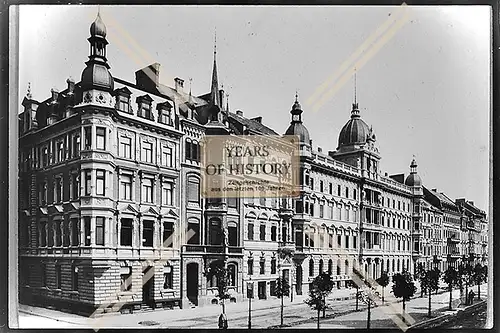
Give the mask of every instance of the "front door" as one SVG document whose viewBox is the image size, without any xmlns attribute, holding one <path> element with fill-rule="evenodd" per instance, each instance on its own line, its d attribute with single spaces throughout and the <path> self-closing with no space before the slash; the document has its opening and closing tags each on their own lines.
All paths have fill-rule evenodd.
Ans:
<svg viewBox="0 0 500 333">
<path fill-rule="evenodd" d="M 198 305 L 198 264 L 196 263 L 189 263 L 186 270 L 187 274 L 187 296 L 190 301 L 195 305 Z"/>
<path fill-rule="evenodd" d="M 152 305 L 154 301 L 152 296 L 154 295 L 153 290 L 152 290 L 154 285 L 153 281 L 154 277 L 154 270 L 152 266 L 147 266 L 143 271 L 143 278 L 142 297 L 142 301 L 143 305 L 150 306 Z"/>
<path fill-rule="evenodd" d="M 266 294 L 266 283 L 265 281 L 261 281 L 259 282 L 258 283 L 258 295 L 259 299 L 266 299 L 267 295 Z"/>
</svg>

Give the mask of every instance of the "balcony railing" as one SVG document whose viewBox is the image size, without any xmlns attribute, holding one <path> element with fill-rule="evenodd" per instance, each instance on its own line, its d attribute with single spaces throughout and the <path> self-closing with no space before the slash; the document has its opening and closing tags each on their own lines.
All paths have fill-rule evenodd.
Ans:
<svg viewBox="0 0 500 333">
<path fill-rule="evenodd" d="M 224 248 L 224 246 L 220 245 L 185 245 L 184 248 L 184 252 L 199 253 L 219 254 L 223 254 L 225 253 Z M 241 247 L 233 246 L 229 246 L 227 247 L 228 251 L 227 252 L 231 254 L 239 254 L 243 253 L 243 248 Z"/>
</svg>

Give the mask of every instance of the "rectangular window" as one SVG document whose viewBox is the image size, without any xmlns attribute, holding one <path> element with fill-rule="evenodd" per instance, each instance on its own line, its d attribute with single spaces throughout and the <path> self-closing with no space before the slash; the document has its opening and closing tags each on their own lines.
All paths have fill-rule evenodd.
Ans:
<svg viewBox="0 0 500 333">
<path fill-rule="evenodd" d="M 130 267 L 120 267 L 120 273 L 121 287 L 121 291 L 127 291 L 131 290 L 132 286 L 132 268 Z"/>
<path fill-rule="evenodd" d="M 40 222 L 40 246 L 42 247 L 46 247 L 47 245 L 47 223 L 45 222 Z"/>
<path fill-rule="evenodd" d="M 357 193 L 355 188 L 353 191 L 353 197 L 356 201 L 357 197 Z"/>
<path fill-rule="evenodd" d="M 77 173 L 73 173 L 72 175 L 71 173 L 72 181 L 72 189 L 71 198 L 73 199 L 77 199 L 79 198 L 80 190 L 80 178 L 78 174 Z"/>
<path fill-rule="evenodd" d="M 324 205 L 322 204 L 320 204 L 320 218 L 323 218 L 324 216 Z"/>
<path fill-rule="evenodd" d="M 79 244 L 80 235 L 79 230 L 80 229 L 79 226 L 78 219 L 74 218 L 70 220 L 71 222 L 71 239 L 72 237 L 71 244 L 73 246 L 78 246 Z"/>
<path fill-rule="evenodd" d="M 166 289 L 173 289 L 173 267 L 171 266 L 165 266 L 164 269 L 164 283 L 163 288 Z"/>
<path fill-rule="evenodd" d="M 254 224 L 250 223 L 247 225 L 248 231 L 248 240 L 254 240 Z"/>
<path fill-rule="evenodd" d="M 260 265 L 259 264 L 260 268 L 260 273 L 261 275 L 265 274 L 265 260 L 263 259 L 261 259 L 259 263 Z"/>
<path fill-rule="evenodd" d="M 357 236 L 353 236 L 353 248 L 356 249 L 357 247 Z"/>
<path fill-rule="evenodd" d="M 70 244 L 70 231 L 69 220 L 65 220 L 64 222 L 63 220 L 63 245 L 64 247 L 68 247 Z"/>
<path fill-rule="evenodd" d="M 341 185 L 338 185 L 337 191 L 337 195 L 340 196 L 341 196 Z"/>
<path fill-rule="evenodd" d="M 132 233 L 133 227 L 133 220 L 131 219 L 121 219 L 120 238 L 120 245 L 123 246 L 132 246 L 132 239 L 133 231 Z"/>
<path fill-rule="evenodd" d="M 99 195 L 104 196 L 105 194 L 105 170 L 96 170 L 96 195 Z"/>
<path fill-rule="evenodd" d="M 333 193 L 333 185 L 331 182 L 329 185 L 329 194 L 332 195 Z"/>
<path fill-rule="evenodd" d="M 346 186 L 345 193 L 345 197 L 348 198 L 349 198 L 349 190 Z"/>
<path fill-rule="evenodd" d="M 200 186 L 198 179 L 192 178 L 191 177 L 188 181 L 187 191 L 188 201 L 191 202 L 195 203 L 199 203 L 200 190 L 199 186 Z"/>
<path fill-rule="evenodd" d="M 162 149 L 162 162 L 164 166 L 168 167 L 172 167 L 172 148 L 165 146 L 163 146 Z"/>
<path fill-rule="evenodd" d="M 151 106 L 149 104 L 141 103 L 140 107 L 141 111 L 141 114 L 144 118 L 148 119 L 152 119 L 151 112 Z"/>
<path fill-rule="evenodd" d="M 132 176 L 130 175 L 122 175 L 124 174 L 120 175 L 120 198 L 123 200 L 132 200 L 132 195 L 131 197 L 132 191 Z"/>
<path fill-rule="evenodd" d="M 91 170 L 86 170 L 84 171 L 85 181 L 85 195 L 87 196 L 91 195 L 92 180 L 91 175 Z"/>
<path fill-rule="evenodd" d="M 163 243 L 163 247 L 173 247 L 173 223 L 169 222 L 164 222 L 163 225 L 163 239 L 162 237 Z"/>
<path fill-rule="evenodd" d="M 105 245 L 105 218 L 103 217 L 96 217 L 96 233 L 95 237 L 96 245 L 101 245 L 101 246 Z"/>
<path fill-rule="evenodd" d="M 64 141 L 63 143 L 62 141 L 57 143 L 57 162 L 60 162 L 64 160 Z"/>
<path fill-rule="evenodd" d="M 152 143 L 146 142 L 142 142 L 142 149 L 141 160 L 144 162 L 152 163 Z"/>
<path fill-rule="evenodd" d="M 350 248 L 349 245 L 349 235 L 345 235 L 345 247 L 346 249 Z"/>
<path fill-rule="evenodd" d="M 260 240 L 265 240 L 265 228 L 266 230 L 265 226 L 266 228 L 265 224 L 260 224 Z"/>
<path fill-rule="evenodd" d="M 48 245 L 49 247 L 53 247 L 54 245 L 54 224 L 53 222 L 49 222 L 48 225 Z"/>
<path fill-rule="evenodd" d="M 169 206 L 173 205 L 173 184 L 171 183 L 163 183 L 162 192 L 162 204 L 165 205 Z"/>
<path fill-rule="evenodd" d="M 46 147 L 45 146 L 42 150 L 42 167 L 44 167 L 48 165 L 48 148 Z"/>
<path fill-rule="evenodd" d="M 276 259 L 272 259 L 271 262 L 271 274 L 276 274 L 277 268 L 277 263 Z"/>
<path fill-rule="evenodd" d="M 120 137 L 119 148 L 119 156 L 121 157 L 130 159 L 131 157 L 131 138 L 122 136 Z"/>
<path fill-rule="evenodd" d="M 89 150 L 92 149 L 92 128 L 89 126 L 85 127 L 84 128 L 84 148 L 85 150 Z"/>
<path fill-rule="evenodd" d="M 79 156 L 80 148 L 80 136 L 79 134 L 75 134 L 75 135 L 73 138 L 73 148 L 72 146 L 73 157 L 75 157 Z"/>
<path fill-rule="evenodd" d="M 324 190 L 324 184 L 322 180 L 320 182 L 320 192 L 323 192 Z"/>
<path fill-rule="evenodd" d="M 146 220 L 144 221 L 143 222 L 143 236 L 142 243 L 144 247 L 152 247 L 153 245 L 153 221 L 150 221 Z"/>
<path fill-rule="evenodd" d="M 188 244 L 200 244 L 200 239 L 199 224 L 198 222 L 194 223 L 190 222 L 189 224 L 188 222 L 188 234 L 190 234 L 192 235 L 187 241 Z"/>
<path fill-rule="evenodd" d="M 90 217 L 84 217 L 84 232 L 85 246 L 90 246 L 91 241 L 90 230 Z"/>
<path fill-rule="evenodd" d="M 120 111 L 129 112 L 129 97 L 120 95 L 118 97 L 118 108 Z"/>
<path fill-rule="evenodd" d="M 143 202 L 152 203 L 153 201 L 153 188 L 152 179 L 150 179 L 146 178 L 142 180 L 142 200 Z"/>
<path fill-rule="evenodd" d="M 57 177 L 55 183 L 55 202 L 62 202 L 63 200 L 62 193 L 63 195 L 63 185 L 62 178 Z"/>
<path fill-rule="evenodd" d="M 271 241 L 276 241 L 277 237 L 277 227 L 275 226 L 271 226 Z"/>
<path fill-rule="evenodd" d="M 341 248 L 341 235 L 337 235 L 337 247 L 340 248 Z"/>
<path fill-rule="evenodd" d="M 54 222 L 55 234 L 55 245 L 56 247 L 60 247 L 62 244 L 62 234 L 61 225 L 61 221 L 56 221 Z"/>
</svg>

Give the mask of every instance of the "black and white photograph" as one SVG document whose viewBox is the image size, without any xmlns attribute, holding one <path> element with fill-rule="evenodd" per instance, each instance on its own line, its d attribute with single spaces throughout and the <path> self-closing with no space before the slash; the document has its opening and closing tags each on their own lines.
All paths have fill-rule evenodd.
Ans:
<svg viewBox="0 0 500 333">
<path fill-rule="evenodd" d="M 15 5 L 9 7 L 10 45 L 10 113 L 18 116 L 9 133 L 16 164 L 11 172 L 9 231 L 9 327 L 25 329 L 307 329 L 451 329 L 492 328 L 493 321 L 492 129 L 492 6 L 419 6 L 403 3 L 391 6 L 289 5 Z"/>
</svg>

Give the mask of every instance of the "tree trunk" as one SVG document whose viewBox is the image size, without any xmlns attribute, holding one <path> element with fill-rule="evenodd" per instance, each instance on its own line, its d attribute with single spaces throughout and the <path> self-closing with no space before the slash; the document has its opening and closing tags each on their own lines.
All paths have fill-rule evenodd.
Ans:
<svg viewBox="0 0 500 333">
<path fill-rule="evenodd" d="M 359 299 L 359 292 L 357 287 L 356 289 L 356 311 L 358 311 Z"/>
<path fill-rule="evenodd" d="M 428 299 L 428 317 L 431 317 L 431 296 L 432 292 L 429 288 Z"/>
<path fill-rule="evenodd" d="M 283 326 L 283 310 L 284 306 L 283 299 L 284 301 L 283 293 L 281 296 L 281 326 Z"/>
<path fill-rule="evenodd" d="M 465 300 L 466 300 L 465 304 L 468 305 L 468 284 L 466 281 L 465 288 Z"/>
<path fill-rule="evenodd" d="M 327 317 L 326 316 L 326 295 L 323 300 L 324 304 L 323 309 L 323 318 Z"/>
<path fill-rule="evenodd" d="M 478 300 L 481 300 L 480 295 L 480 281 L 478 284 Z"/>
<path fill-rule="evenodd" d="M 452 286 L 450 283 L 449 288 L 449 294 L 450 292 L 449 299 L 449 310 L 452 310 Z"/>
<path fill-rule="evenodd" d="M 406 306 L 405 299 L 403 296 L 403 304 L 402 319 L 403 323 L 406 323 L 405 318 L 405 312 Z"/>
<path fill-rule="evenodd" d="M 317 313 L 317 328 L 319 331 L 320 327 L 320 308 L 318 308 Z"/>
<path fill-rule="evenodd" d="M 384 300 L 384 295 L 385 287 L 382 287 L 382 299 L 383 305 L 385 301 Z"/>
<path fill-rule="evenodd" d="M 226 300 L 222 299 L 222 309 L 224 315 L 225 313 L 225 301 Z"/>
<path fill-rule="evenodd" d="M 367 326 L 367 330 L 371 329 L 370 328 L 371 312 L 371 302 L 369 298 L 368 301 L 368 309 Z"/>
</svg>

